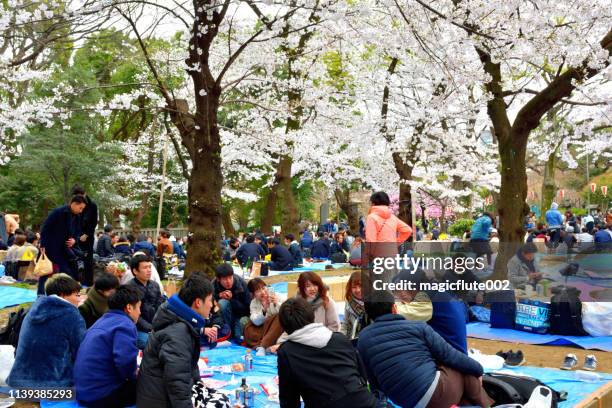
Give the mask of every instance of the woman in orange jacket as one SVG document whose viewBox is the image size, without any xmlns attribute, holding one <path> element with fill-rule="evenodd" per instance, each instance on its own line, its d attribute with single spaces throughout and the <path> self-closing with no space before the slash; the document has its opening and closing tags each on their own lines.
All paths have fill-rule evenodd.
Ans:
<svg viewBox="0 0 612 408">
<path fill-rule="evenodd" d="M 398 253 L 398 246 L 408 239 L 412 233 L 412 228 L 393 214 L 390 208 L 390 200 L 388 195 L 384 192 L 375 192 L 370 198 L 371 205 L 366 221 L 365 236 L 366 234 L 366 246 L 370 247 L 368 252 L 371 256 L 378 257 L 395 257 Z"/>
</svg>

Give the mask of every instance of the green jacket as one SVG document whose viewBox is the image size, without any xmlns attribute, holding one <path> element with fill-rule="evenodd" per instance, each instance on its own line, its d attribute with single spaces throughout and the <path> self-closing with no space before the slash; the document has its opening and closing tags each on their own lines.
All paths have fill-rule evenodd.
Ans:
<svg viewBox="0 0 612 408">
<path fill-rule="evenodd" d="M 88 330 L 102 315 L 108 311 L 108 300 L 102 295 L 92 286 L 87 293 L 87 298 L 83 304 L 78 307 L 79 311 L 85 322 Z"/>
</svg>

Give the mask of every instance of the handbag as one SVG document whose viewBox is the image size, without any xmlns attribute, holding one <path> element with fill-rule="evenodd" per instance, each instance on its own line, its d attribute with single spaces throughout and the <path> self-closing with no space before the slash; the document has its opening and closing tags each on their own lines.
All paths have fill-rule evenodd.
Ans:
<svg viewBox="0 0 612 408">
<path fill-rule="evenodd" d="M 40 257 L 36 264 L 34 268 L 34 275 L 40 278 L 40 277 L 49 275 L 53 273 L 53 265 L 46 255 L 44 250 L 42 248 Z"/>
</svg>

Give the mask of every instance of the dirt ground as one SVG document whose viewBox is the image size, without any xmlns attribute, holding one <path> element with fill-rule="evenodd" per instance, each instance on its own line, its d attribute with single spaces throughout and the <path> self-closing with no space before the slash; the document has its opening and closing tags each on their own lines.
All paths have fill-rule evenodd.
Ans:
<svg viewBox="0 0 612 408">
<path fill-rule="evenodd" d="M 585 356 L 589 354 L 595 355 L 598 362 L 597 367 L 598 372 L 612 373 L 612 353 L 594 350 L 586 350 L 578 348 L 566 347 L 548 346 L 532 345 L 506 342 L 478 339 L 468 338 L 468 347 L 477 349 L 486 354 L 494 354 L 501 350 L 505 351 L 512 350 L 514 351 L 521 350 L 525 357 L 525 365 L 538 367 L 559 368 L 563 361 L 566 354 L 572 353 L 577 356 L 579 363 L 577 368 L 580 369 L 584 361 Z"/>
</svg>

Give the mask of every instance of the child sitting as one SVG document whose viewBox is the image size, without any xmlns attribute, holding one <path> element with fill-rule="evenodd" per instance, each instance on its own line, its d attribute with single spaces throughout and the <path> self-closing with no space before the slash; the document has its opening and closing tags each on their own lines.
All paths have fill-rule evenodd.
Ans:
<svg viewBox="0 0 612 408">
<path fill-rule="evenodd" d="M 229 339 L 231 335 L 231 330 L 229 325 L 224 320 L 217 301 L 213 299 L 213 305 L 208 319 L 206 319 L 206 323 L 201 333 L 201 340 L 200 342 L 202 347 L 207 347 L 211 349 L 215 348 L 220 343 Z"/>
<path fill-rule="evenodd" d="M 248 288 L 251 293 L 253 298 L 250 304 L 250 322 L 245 326 L 244 337 L 247 346 L 257 348 L 257 355 L 265 355 L 265 350 L 275 344 L 283 331 L 278 318 L 278 313 L 281 302 L 276 294 L 270 292 L 265 282 L 259 278 L 254 278 L 248 282 Z"/>
</svg>

